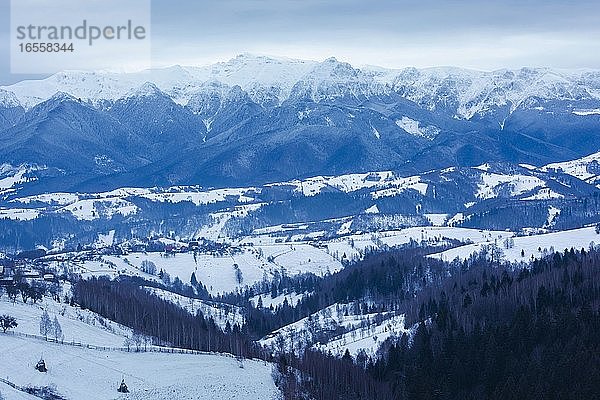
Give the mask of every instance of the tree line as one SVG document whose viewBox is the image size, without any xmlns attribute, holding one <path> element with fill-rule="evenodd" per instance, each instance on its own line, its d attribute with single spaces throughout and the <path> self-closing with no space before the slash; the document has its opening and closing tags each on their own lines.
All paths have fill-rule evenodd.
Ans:
<svg viewBox="0 0 600 400">
<path fill-rule="evenodd" d="M 160 345 L 166 345 L 194 350 L 229 353 L 242 357 L 258 357 L 263 354 L 260 350 L 247 336 L 237 324 L 222 330 L 217 326 L 212 318 L 207 318 L 199 311 L 195 316 L 176 304 L 158 297 L 132 281 L 126 278 L 111 280 L 105 277 L 95 278 L 80 280 L 73 285 L 73 300 L 83 308 L 91 310 L 108 319 L 129 327 L 153 339 L 153 344 Z"/>
</svg>

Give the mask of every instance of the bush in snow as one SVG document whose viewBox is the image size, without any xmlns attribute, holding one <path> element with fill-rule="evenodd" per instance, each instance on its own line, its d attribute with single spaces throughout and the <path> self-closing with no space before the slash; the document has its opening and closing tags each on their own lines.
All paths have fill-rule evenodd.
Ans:
<svg viewBox="0 0 600 400">
<path fill-rule="evenodd" d="M 0 316 L 0 330 L 1 328 L 5 334 L 7 330 L 12 329 L 17 327 L 18 325 L 15 318 L 9 315 L 4 315 Z"/>
<path fill-rule="evenodd" d="M 55 386 L 45 386 L 43 387 L 27 387 L 23 388 L 24 392 L 31 394 L 36 397 L 46 400 L 64 400 L 64 397 L 57 393 Z"/>
</svg>

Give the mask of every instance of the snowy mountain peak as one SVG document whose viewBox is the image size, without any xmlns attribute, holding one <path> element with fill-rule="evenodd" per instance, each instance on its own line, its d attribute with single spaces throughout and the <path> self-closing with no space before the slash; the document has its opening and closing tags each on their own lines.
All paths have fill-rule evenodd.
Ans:
<svg viewBox="0 0 600 400">
<path fill-rule="evenodd" d="M 59 102 L 61 103 L 67 101 L 76 101 L 80 100 L 78 99 L 69 93 L 61 91 L 57 91 L 48 101 L 51 102 Z"/>
<path fill-rule="evenodd" d="M 5 108 L 18 107 L 21 105 L 14 93 L 10 92 L 6 90 L 0 89 L 0 106 Z"/>
<path fill-rule="evenodd" d="M 128 94 L 124 96 L 125 98 L 138 97 L 146 97 L 161 96 L 165 94 L 152 82 L 146 81 L 142 85 L 131 91 Z"/>
<path fill-rule="evenodd" d="M 330 57 L 314 67 L 308 75 L 317 79 L 319 78 L 323 79 L 327 78 L 332 79 L 339 79 L 343 80 L 348 79 L 354 79 L 362 75 L 363 75 L 361 70 L 353 68 L 352 65 L 346 62 L 340 62 L 334 57 Z"/>
<path fill-rule="evenodd" d="M 324 61 L 315 65 L 312 69 L 297 82 L 292 89 L 290 97 L 297 98 L 307 98 L 316 101 L 320 101 L 349 95 L 355 97 L 367 97 L 374 94 L 386 93 L 385 85 L 376 82 L 373 78 L 374 74 L 355 68 L 347 62 L 340 62 L 334 57 L 330 57 Z"/>
</svg>

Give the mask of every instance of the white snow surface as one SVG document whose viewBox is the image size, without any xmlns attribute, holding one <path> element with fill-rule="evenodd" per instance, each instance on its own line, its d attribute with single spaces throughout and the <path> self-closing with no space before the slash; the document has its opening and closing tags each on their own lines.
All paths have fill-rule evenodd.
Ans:
<svg viewBox="0 0 600 400">
<path fill-rule="evenodd" d="M 407 190 L 414 190 L 423 195 L 427 194 L 428 184 L 424 182 L 421 182 L 421 176 L 411 176 L 409 177 L 397 177 L 386 182 L 385 189 L 377 190 L 372 192 L 370 196 L 374 199 L 377 199 L 387 197 L 392 197 Z"/>
<path fill-rule="evenodd" d="M 496 240 L 497 244 L 503 251 L 505 260 L 514 262 L 529 261 L 533 258 L 540 258 L 552 248 L 556 251 L 560 252 L 572 248 L 579 249 L 583 248 L 588 249 L 591 243 L 600 243 L 600 235 L 596 234 L 594 226 L 582 228 L 536 235 L 514 237 L 514 247 L 507 249 L 502 246 L 502 240 Z M 480 242 L 451 249 L 431 256 L 447 261 L 451 261 L 456 258 L 463 259 L 467 258 L 471 255 L 482 250 L 483 246 L 489 245 L 493 243 Z M 551 215 L 556 213 L 556 210 L 549 210 L 549 220 Z M 520 256 L 523 249 L 524 256 Z"/>
<path fill-rule="evenodd" d="M 241 365 L 233 356 L 225 354 L 176 354 L 152 352 L 125 352 L 124 339 L 132 335 L 132 330 L 105 319 L 90 311 L 57 302 L 47 296 L 37 304 L 23 304 L 19 299 L 14 304 L 4 295 L 0 300 L 0 314 L 9 314 L 17 319 L 18 325 L 13 334 L 0 334 L 0 376 L 19 386 L 54 386 L 58 393 L 70 400 L 88 399 L 92 400 L 121 399 L 153 400 L 157 399 L 280 400 L 280 394 L 271 377 L 271 365 L 260 361 L 244 360 Z M 52 343 L 44 340 L 39 334 L 39 322 L 43 310 L 47 311 L 52 321 L 56 315 L 64 335 L 64 344 Z M 0 383 L 0 391 L 6 400 L 37 399 Z M 33 368 L 40 357 L 44 358 L 48 368 L 48 373 L 40 373 Z M 115 391 L 123 378 L 131 392 L 123 396 Z M 34 335 L 38 337 L 25 337 L 21 334 Z M 85 346 L 72 346 L 72 342 Z"/>
<path fill-rule="evenodd" d="M 370 355 L 374 355 L 382 343 L 391 336 L 401 337 L 403 333 L 410 333 L 410 329 L 406 329 L 404 325 L 404 315 L 395 315 L 389 312 L 385 313 L 357 314 L 352 304 L 340 304 L 336 303 L 307 317 L 283 327 L 269 334 L 259 341 L 259 343 L 270 348 L 276 353 L 285 348 L 287 352 L 293 350 L 297 352 L 307 347 L 312 347 L 341 356 L 348 349 L 354 357 L 361 349 Z M 332 337 L 324 343 L 319 342 L 317 338 L 323 337 L 323 335 Z M 341 330 L 345 332 L 341 334 L 335 334 Z"/>
<path fill-rule="evenodd" d="M 577 109 L 572 111 L 573 114 L 581 116 L 598 115 L 600 115 L 600 108 L 595 108 L 597 109 Z"/>
<path fill-rule="evenodd" d="M 417 241 L 425 241 L 435 243 L 440 243 L 446 238 L 453 239 L 465 242 L 484 243 L 512 236 L 513 232 L 482 230 L 468 228 L 448 227 L 433 227 L 413 227 L 398 231 L 390 231 L 382 233 L 380 239 L 383 243 L 389 246 L 394 246 L 409 243 L 410 239 Z"/>
<path fill-rule="evenodd" d="M 128 216 L 134 214 L 138 211 L 138 207 L 129 201 L 118 198 L 105 198 L 100 200 L 92 199 L 80 200 L 68 205 L 61 209 L 61 211 L 70 213 L 78 219 L 83 220 L 91 220 L 98 219 L 103 217 L 109 219 L 118 214 L 124 216 Z"/>
<path fill-rule="evenodd" d="M 7 219 L 24 221 L 36 219 L 40 215 L 41 211 L 36 209 L 14 208 L 0 208 L 0 219 Z"/>
<path fill-rule="evenodd" d="M 140 272 L 141 263 L 146 260 L 151 261 L 156 265 L 158 271 L 162 270 L 168 273 L 173 280 L 177 276 L 183 283 L 189 283 L 192 272 L 211 294 L 227 293 L 246 286 L 250 286 L 266 278 L 271 279 L 275 273 L 283 270 L 289 275 L 310 272 L 320 276 L 342 270 L 342 264 L 323 249 L 304 243 L 294 243 L 292 244 L 272 244 L 245 246 L 233 254 L 218 255 L 199 253 L 195 260 L 193 253 L 177 253 L 167 257 L 162 253 L 132 253 L 121 256 L 100 256 L 96 259 L 69 263 L 70 271 L 81 273 L 86 277 L 107 275 L 113 277 L 123 274 L 132 275 L 157 280 L 158 277 Z M 237 264 L 242 274 L 242 282 L 237 282 L 234 264 Z"/>
<path fill-rule="evenodd" d="M 36 179 L 25 175 L 36 170 L 41 169 L 35 166 L 28 166 L 24 165 L 16 167 L 5 163 L 0 165 L 0 195 L 16 191 L 19 184 L 22 184 Z"/>
<path fill-rule="evenodd" d="M 400 119 L 395 121 L 398 126 L 408 133 L 412 135 L 423 137 L 429 140 L 433 140 L 439 133 L 440 131 L 437 127 L 433 126 L 421 126 L 420 122 L 404 116 Z"/>
<path fill-rule="evenodd" d="M 482 199 L 488 199 L 498 197 L 502 190 L 506 190 L 510 196 L 517 196 L 526 193 L 535 189 L 545 187 L 545 182 L 538 177 L 518 174 L 512 175 L 507 175 L 484 172 L 481 175 L 482 182 L 478 186 L 478 192 L 476 193 L 476 197 Z"/>
<path fill-rule="evenodd" d="M 544 171 L 549 171 L 556 170 L 573 176 L 584 181 L 594 184 L 593 180 L 599 175 L 594 171 L 589 168 L 593 166 L 597 166 L 600 161 L 600 151 L 581 158 L 569 161 L 549 164 L 540 169 Z"/>
<path fill-rule="evenodd" d="M 212 354 L 177 354 L 146 352 L 103 351 L 50 343 L 45 341 L 0 334 L 0 353 L 3 357 L 0 367 L 0 376 L 20 386 L 54 386 L 57 392 L 70 400 L 88 399 L 93 400 L 122 399 L 151 400 L 194 399 L 231 400 L 275 400 L 281 398 L 281 394 L 275 386 L 271 374 L 272 365 L 257 361 L 245 360 L 241 369 L 235 357 Z M 41 355 L 44 359 L 48 369 L 48 373 L 40 373 L 33 368 Z M 124 395 L 116 392 L 121 379 L 125 381 L 131 393 Z M 25 398 L 12 391 L 3 393 L 8 400 Z"/>
<path fill-rule="evenodd" d="M 382 172 L 359 173 L 334 176 L 318 176 L 309 178 L 302 180 L 295 180 L 284 182 L 273 183 L 266 186 L 290 186 L 295 187 L 297 192 L 301 193 L 305 196 L 313 196 L 318 194 L 327 188 L 342 191 L 346 193 L 357 191 L 361 189 L 382 186 L 386 186 L 394 182 L 394 174 L 390 171 L 380 171 Z"/>
<path fill-rule="evenodd" d="M 331 353 L 342 357 L 347 349 L 354 358 L 360 350 L 364 350 L 367 355 L 374 356 L 382 343 L 391 337 L 400 337 L 405 333 L 411 336 L 413 330 L 405 328 L 405 319 L 404 315 L 399 315 L 390 317 L 386 315 L 382 321 L 378 323 L 376 313 L 374 318 L 373 315 L 366 316 L 369 318 L 369 324 L 365 326 L 356 325 L 357 327 L 341 335 L 336 337 L 324 344 L 318 343 L 313 346 L 323 351 Z"/>
<path fill-rule="evenodd" d="M 51 320 L 56 316 L 61 326 L 65 342 L 75 342 L 97 346 L 122 347 L 125 338 L 132 335 L 132 330 L 103 318 L 97 314 L 65 303 L 59 303 L 49 297 L 44 297 L 43 301 L 31 305 L 31 300 L 26 304 L 22 303 L 20 295 L 15 303 L 10 302 L 5 294 L 0 300 L 0 314 L 8 314 L 13 316 L 17 319 L 18 325 L 13 331 L 33 335 L 39 335 L 39 321 L 44 310 L 48 312 Z M 0 334 L 0 343 L 2 339 Z"/>
<path fill-rule="evenodd" d="M 544 200 L 557 199 L 564 198 L 564 195 L 561 194 L 556 192 L 549 188 L 540 188 L 537 192 L 527 197 L 519 199 L 523 201 L 534 200 Z"/>
</svg>

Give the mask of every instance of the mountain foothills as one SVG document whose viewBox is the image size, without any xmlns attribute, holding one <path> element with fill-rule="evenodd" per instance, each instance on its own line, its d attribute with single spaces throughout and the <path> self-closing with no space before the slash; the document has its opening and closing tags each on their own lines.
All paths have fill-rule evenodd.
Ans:
<svg viewBox="0 0 600 400">
<path fill-rule="evenodd" d="M 393 70 L 370 66 L 358 68 L 332 58 L 318 62 L 246 55 L 205 67 L 171 67 L 135 73 L 69 71 L 0 88 L 0 354 L 0 399 L 250 399 L 254 400 L 581 399 L 599 398 L 600 364 L 600 145 L 600 71 L 535 68 L 482 72 L 449 67 Z"/>
</svg>

